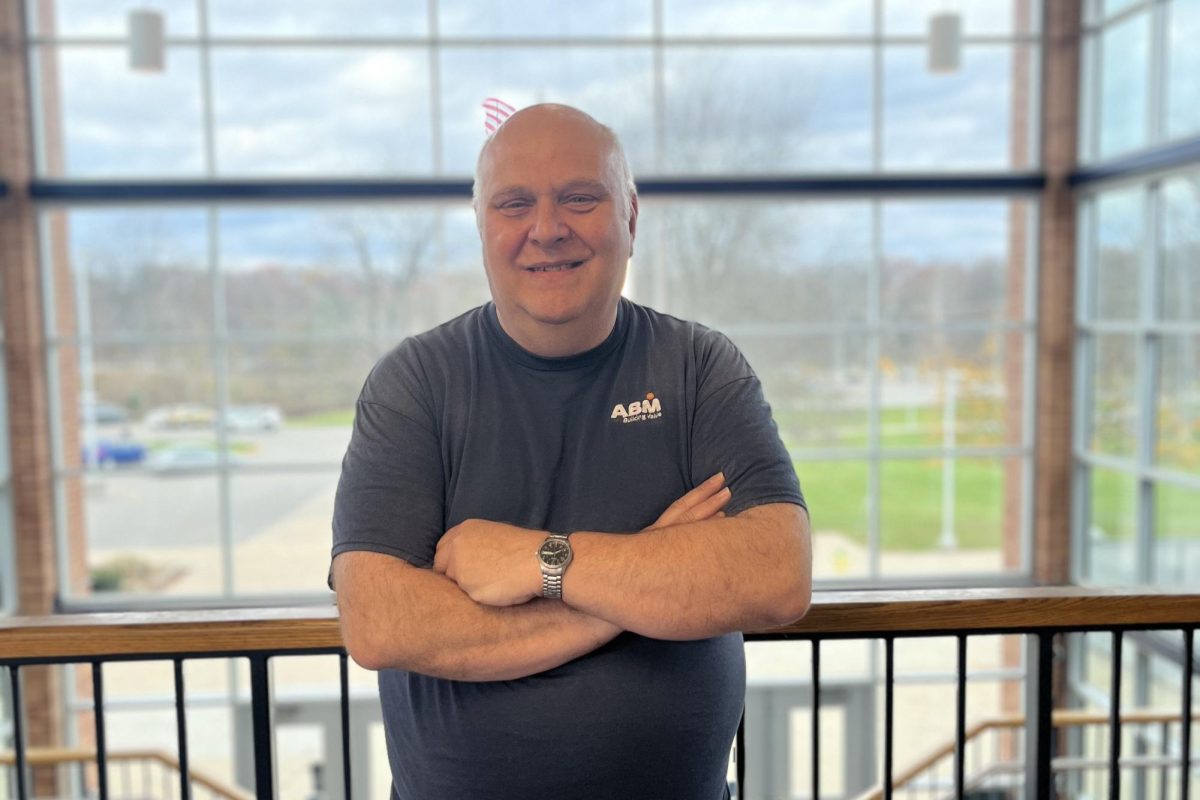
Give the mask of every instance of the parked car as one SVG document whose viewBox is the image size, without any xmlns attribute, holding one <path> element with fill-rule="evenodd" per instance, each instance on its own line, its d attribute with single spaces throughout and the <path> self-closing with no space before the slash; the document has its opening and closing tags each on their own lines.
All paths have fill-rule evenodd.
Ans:
<svg viewBox="0 0 1200 800">
<path fill-rule="evenodd" d="M 215 413 L 211 408 L 197 404 L 174 404 L 153 409 L 147 413 L 143 421 L 150 428 L 166 429 L 200 428 L 213 426 L 215 419 Z"/>
<path fill-rule="evenodd" d="M 111 403 L 100 402 L 90 403 L 85 402 L 80 407 L 80 421 L 85 424 L 89 422 L 99 425 L 117 425 L 127 423 L 129 419 L 129 413 L 124 407 Z"/>
<path fill-rule="evenodd" d="M 147 456 L 147 447 L 133 440 L 117 439 L 100 439 L 90 445 L 85 445 L 82 449 L 82 460 L 85 465 L 92 466 L 115 466 L 141 463 Z"/>
<path fill-rule="evenodd" d="M 278 430 L 283 424 L 283 414 L 278 407 L 271 405 L 237 405 L 228 407 L 222 416 L 222 420 L 228 430 L 236 432 L 269 431 Z"/>
<path fill-rule="evenodd" d="M 197 471 L 213 471 L 220 465 L 217 451 L 212 448 L 193 446 L 178 446 L 155 451 L 148 457 L 147 466 L 151 471 L 159 474 L 182 473 Z M 239 464 L 239 460 L 231 455 L 226 458 L 226 464 Z"/>
</svg>

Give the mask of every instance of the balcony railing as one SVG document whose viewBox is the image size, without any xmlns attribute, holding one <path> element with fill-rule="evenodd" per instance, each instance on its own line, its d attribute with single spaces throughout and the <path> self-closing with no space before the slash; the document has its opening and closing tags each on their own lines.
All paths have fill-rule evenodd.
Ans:
<svg viewBox="0 0 1200 800">
<path fill-rule="evenodd" d="M 821 642 L 838 639 L 879 639 L 884 647 L 884 695 L 883 780 L 871 797 L 889 799 L 902 792 L 921 770 L 896 770 L 894 763 L 895 642 L 912 637 L 955 637 L 957 659 L 954 743 L 936 753 L 926 767 L 949 760 L 951 776 L 943 790 L 927 796 L 968 797 L 967 750 L 972 741 L 994 727 L 1020 728 L 1024 734 L 1023 758 L 1003 769 L 1018 773 L 1010 783 L 1024 787 L 1021 797 L 1055 797 L 1055 774 L 1071 766 L 1055 758 L 1054 731 L 1073 719 L 1053 709 L 1053 637 L 1061 633 L 1104 632 L 1111 636 L 1113 664 L 1120 665 L 1124 634 L 1140 630 L 1177 631 L 1182 640 L 1182 676 L 1180 709 L 1166 720 L 1180 722 L 1180 745 L 1170 766 L 1178 769 L 1178 797 L 1190 797 L 1194 631 L 1200 619 L 1200 594 L 1183 595 L 1141 591 L 1106 591 L 1066 587 L 1031 589 L 817 593 L 811 612 L 800 622 L 776 630 L 747 632 L 748 641 L 806 640 L 812 642 L 811 701 L 811 797 L 821 797 Z M 348 666 L 333 608 L 290 608 L 79 615 L 0 619 L 0 667 L 7 667 L 14 710 L 12 755 L 17 799 L 30 798 L 27 768 L 41 756 L 27 748 L 22 722 L 21 671 L 32 664 L 83 664 L 91 666 L 96 749 L 89 757 L 96 763 L 99 798 L 109 800 L 108 762 L 124 755 L 109 752 L 105 741 L 104 662 L 166 660 L 173 663 L 178 756 L 175 766 L 181 800 L 191 798 L 192 784 L 203 785 L 189 765 L 183 664 L 191 659 L 244 658 L 249 662 L 255 797 L 267 799 L 275 797 L 269 663 L 278 656 L 334 654 L 340 663 L 341 771 L 327 795 L 351 798 L 353 785 Z M 967 729 L 967 647 L 972 637 L 999 634 L 1027 634 L 1029 714 Z M 1120 767 L 1148 761 L 1140 754 L 1122 754 L 1121 726 L 1147 722 L 1121 710 L 1121 669 L 1113 669 L 1108 716 L 1109 742 L 1106 764 L 1110 799 L 1120 798 Z M 737 745 L 738 794 L 749 799 L 757 789 L 746 784 L 746 762 L 755 755 L 741 729 Z M 1094 717 L 1075 717 L 1074 723 L 1098 724 Z M 1150 766 L 1165 767 L 1159 756 Z"/>
</svg>

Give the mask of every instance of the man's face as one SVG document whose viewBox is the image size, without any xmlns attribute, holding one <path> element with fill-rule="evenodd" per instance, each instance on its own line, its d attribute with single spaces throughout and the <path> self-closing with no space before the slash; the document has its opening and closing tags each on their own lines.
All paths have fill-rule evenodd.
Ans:
<svg viewBox="0 0 1200 800">
<path fill-rule="evenodd" d="M 481 175 L 480 224 L 484 261 L 492 293 L 505 329 L 523 344 L 560 333 L 568 338 L 581 331 L 611 323 L 623 283 L 635 233 L 636 197 L 632 211 L 627 211 L 620 172 L 607 137 L 592 125 L 571 117 L 532 110 L 509 120 L 491 146 Z"/>
</svg>

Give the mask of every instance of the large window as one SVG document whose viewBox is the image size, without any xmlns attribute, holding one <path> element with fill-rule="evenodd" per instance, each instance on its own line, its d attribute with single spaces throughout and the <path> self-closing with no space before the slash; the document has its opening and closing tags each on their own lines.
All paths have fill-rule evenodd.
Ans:
<svg viewBox="0 0 1200 800">
<path fill-rule="evenodd" d="M 618 130 L 638 175 L 708 177 L 792 174 L 998 174 L 1035 169 L 1040 8 L 1031 0 L 962 3 L 963 45 L 959 70 L 929 72 L 926 33 L 936 4 L 842 0 L 804 11 L 693 0 L 630 0 L 593 9 L 500 10 L 492 4 L 454 0 L 398 6 L 366 0 L 335 9 L 314 3 L 155 2 L 168 31 L 163 72 L 130 71 L 125 36 L 130 2 L 28 0 L 37 118 L 39 175 L 57 179 L 353 178 L 468 176 L 484 136 L 482 100 L 569 102 L 591 110 Z M 232 597 L 322 590 L 331 501 L 355 396 L 370 365 L 393 344 L 487 298 L 472 215 L 463 204 L 430 199 L 376 204 L 130 206 L 58 206 L 42 214 L 54 407 L 59 535 L 68 597 Z M 627 295 L 724 330 L 744 349 L 762 378 L 815 515 L 818 580 L 850 583 L 1020 580 L 1029 570 L 1035 200 L 1022 195 L 941 196 L 647 196 Z M 294 569 L 275 565 L 307 553 Z"/>
<path fill-rule="evenodd" d="M 1196 0 L 1090 0 L 1085 4 L 1086 14 L 1082 70 L 1081 161 L 1098 161 L 1200 134 L 1200 60 L 1194 45 L 1200 35 L 1200 3 Z"/>
<path fill-rule="evenodd" d="M 1079 578 L 1101 584 L 1149 583 L 1190 587 L 1200 562 L 1200 358 L 1200 171 L 1192 171 L 1096 191 L 1081 203 L 1079 336 L 1080 418 L 1076 439 L 1078 512 L 1075 518 Z"/>
<path fill-rule="evenodd" d="M 1038 0 L 961 2 L 963 40 L 960 69 L 947 74 L 929 72 L 925 34 L 936 3 L 853 0 L 800 5 L 718 3 L 707 0 L 628 0 L 575 11 L 550 2 L 513 9 L 470 0 L 392 4 L 363 0 L 331 6 L 318 3 L 152 2 L 77 0 L 28 0 L 39 112 L 40 174 L 48 177 L 359 176 L 469 175 L 483 132 L 481 102 L 492 95 L 518 107 L 550 99 L 597 110 L 623 137 L 636 173 L 649 174 L 1020 170 L 1035 167 L 1036 90 L 1040 49 Z M 131 72 L 126 51 L 126 12 L 135 6 L 161 9 L 168 37 L 163 72 Z"/>
</svg>

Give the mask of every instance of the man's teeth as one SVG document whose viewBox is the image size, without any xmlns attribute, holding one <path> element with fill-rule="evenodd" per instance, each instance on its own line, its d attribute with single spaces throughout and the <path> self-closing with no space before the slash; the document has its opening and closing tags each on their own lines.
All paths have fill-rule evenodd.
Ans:
<svg viewBox="0 0 1200 800">
<path fill-rule="evenodd" d="M 561 271 L 574 268 L 580 265 L 583 262 L 572 262 L 568 263 L 535 267 L 529 268 L 535 272 L 550 272 Z"/>
</svg>

